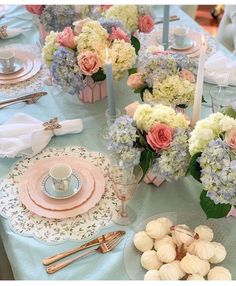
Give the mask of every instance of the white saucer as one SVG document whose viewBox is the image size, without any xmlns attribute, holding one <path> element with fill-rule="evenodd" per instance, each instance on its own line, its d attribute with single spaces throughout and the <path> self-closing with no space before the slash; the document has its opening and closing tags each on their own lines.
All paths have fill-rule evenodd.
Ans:
<svg viewBox="0 0 236 286">
<path fill-rule="evenodd" d="M 194 42 L 192 39 L 188 39 L 187 43 L 184 44 L 186 45 L 181 46 L 177 45 L 173 42 L 171 46 L 172 49 L 179 50 L 185 50 L 189 49 L 193 46 Z"/>
<path fill-rule="evenodd" d="M 45 177 L 42 183 L 43 187 L 43 193 L 49 197 L 55 199 L 66 199 L 71 197 L 77 194 L 81 189 L 82 183 L 78 175 L 74 173 L 73 173 L 71 177 L 70 188 L 70 190 L 66 192 L 61 192 L 55 191 L 54 184 L 53 186 L 52 178 L 48 175 Z"/>
<path fill-rule="evenodd" d="M 18 72 L 21 68 L 22 70 L 23 65 L 22 61 L 20 59 L 16 58 L 15 61 L 14 66 L 14 70 L 10 71 L 5 71 L 2 66 L 1 64 L 0 67 L 0 74 L 6 74 L 4 75 L 11 74 Z"/>
</svg>

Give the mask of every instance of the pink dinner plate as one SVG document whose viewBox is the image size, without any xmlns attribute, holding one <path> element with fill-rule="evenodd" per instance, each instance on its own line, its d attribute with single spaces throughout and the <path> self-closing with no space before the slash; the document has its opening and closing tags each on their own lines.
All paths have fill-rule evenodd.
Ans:
<svg viewBox="0 0 236 286">
<path fill-rule="evenodd" d="M 19 187 L 20 187 L 19 194 L 19 198 L 23 205 L 29 210 L 37 215 L 49 218 L 60 219 L 64 219 L 69 217 L 73 217 L 86 212 L 96 205 L 100 200 L 105 190 L 105 179 L 100 169 L 87 160 L 78 157 L 66 156 L 59 157 L 53 157 L 49 159 L 42 160 L 38 162 L 29 168 L 24 175 Z M 30 198 L 28 190 L 28 183 L 30 172 L 35 168 L 40 168 L 44 166 L 48 169 L 53 165 L 59 162 L 64 162 L 70 164 L 73 168 L 72 164 L 76 164 L 81 170 L 85 168 L 92 174 L 95 183 L 93 192 L 90 198 L 86 201 L 80 205 L 71 209 L 63 210 L 53 210 L 44 208 L 38 205 Z"/>
<path fill-rule="evenodd" d="M 25 62 L 26 68 L 21 69 L 20 71 L 11 75 L 13 77 L 9 78 L 9 75 L 1 75 L 0 81 L 0 85 L 9 84 L 15 84 L 26 80 L 34 76 L 40 70 L 41 66 L 41 60 L 34 54 L 29 52 L 19 51 L 21 52 L 21 56 L 19 53 L 19 58 L 24 56 L 27 57 L 28 62 L 26 64 Z M 31 69 L 29 65 L 30 65 L 31 62 Z M 16 58 L 17 56 L 17 51 L 16 53 Z"/>
<path fill-rule="evenodd" d="M 21 61 L 23 65 L 23 68 L 20 70 L 14 73 L 10 74 L 0 74 L 0 79 L 1 81 L 10 80 L 14 80 L 25 75 L 31 71 L 33 67 L 34 61 L 33 57 L 32 57 L 29 52 L 29 55 L 26 55 L 24 52 L 20 51 L 15 51 L 15 57 Z"/>
<path fill-rule="evenodd" d="M 183 54 L 189 55 L 193 53 L 196 53 L 199 49 L 200 51 L 201 43 L 201 34 L 195 31 L 190 31 L 188 35 L 189 38 L 193 41 L 193 45 L 189 49 L 183 50 L 179 50 L 177 51 L 177 50 L 173 48 L 174 51 L 176 52 L 185 53 Z"/>
<path fill-rule="evenodd" d="M 31 199 L 34 203 L 46 209 L 53 210 L 61 211 L 71 209 L 79 206 L 86 202 L 92 195 L 95 188 L 94 179 L 91 173 L 87 169 L 83 169 L 79 171 L 76 170 L 76 168 L 73 168 L 76 173 L 80 175 L 82 185 L 81 190 L 77 194 L 72 197 L 64 199 L 59 200 L 51 198 L 44 194 L 43 189 L 42 183 L 44 178 L 48 175 L 48 171 L 44 172 L 41 177 L 33 177 L 33 179 L 29 181 L 28 186 L 28 192 Z"/>
</svg>

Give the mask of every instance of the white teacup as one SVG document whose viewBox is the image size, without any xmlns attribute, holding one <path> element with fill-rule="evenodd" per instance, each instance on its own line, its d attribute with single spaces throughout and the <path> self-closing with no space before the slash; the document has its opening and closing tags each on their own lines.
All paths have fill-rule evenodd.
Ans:
<svg viewBox="0 0 236 286">
<path fill-rule="evenodd" d="M 2 67 L 2 70 L 8 72 L 14 71 L 15 59 L 15 55 L 13 51 L 9 50 L 3 50 L 1 51 L 0 52 L 0 63 Z"/>
<path fill-rule="evenodd" d="M 176 46 L 180 47 L 185 46 L 188 40 L 187 34 L 188 36 L 188 31 L 189 29 L 185 27 L 178 27 L 174 30 L 173 34 L 174 42 Z"/>
<path fill-rule="evenodd" d="M 70 187 L 71 178 L 72 174 L 72 168 L 68 165 L 63 163 L 59 163 L 51 167 L 50 171 L 49 169 L 49 174 L 52 179 L 55 190 L 56 191 L 61 192 L 65 192 L 69 191 Z"/>
</svg>

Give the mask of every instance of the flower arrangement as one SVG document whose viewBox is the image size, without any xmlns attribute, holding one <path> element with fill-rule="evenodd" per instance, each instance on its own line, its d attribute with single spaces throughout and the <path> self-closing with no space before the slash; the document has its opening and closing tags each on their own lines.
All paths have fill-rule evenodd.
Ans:
<svg viewBox="0 0 236 286">
<path fill-rule="evenodd" d="M 29 12 L 38 16 L 41 24 L 45 27 L 44 28 L 47 32 L 54 31 L 59 31 L 63 30 L 66 26 L 72 26 L 72 25 L 76 18 L 76 10 L 75 6 L 71 5 L 25 5 L 26 8 Z M 80 12 L 80 17 L 84 16 L 85 13 L 86 15 L 86 9 L 87 5 L 84 5 L 84 10 Z"/>
<path fill-rule="evenodd" d="M 135 93 L 140 93 L 142 101 L 152 103 L 159 103 L 167 105 L 178 106 L 184 108 L 193 103 L 195 88 L 195 78 L 192 72 L 188 68 L 192 65 L 185 55 L 180 56 L 161 50 L 160 47 L 156 47 L 156 49 L 152 46 L 140 56 L 137 68 L 132 70 L 133 73 L 128 77 L 127 85 L 133 89 Z"/>
<path fill-rule="evenodd" d="M 189 123 L 182 113 L 176 113 L 173 108 L 159 104 L 152 106 L 148 104 L 138 104 L 132 119 L 127 114 L 117 119 L 110 128 L 109 133 L 109 144 L 108 148 L 115 156 L 121 164 L 130 166 L 138 164 L 141 166 L 145 175 L 150 168 L 152 168 L 152 172 L 160 174 L 167 180 L 177 179 L 185 175 L 187 171 L 190 158 L 188 149 L 189 127 L 188 129 Z"/>
<path fill-rule="evenodd" d="M 96 8 L 96 12 L 104 17 L 108 19 L 114 19 L 119 20 L 123 23 L 125 28 L 132 33 L 133 33 L 137 30 L 144 33 L 148 33 L 152 31 L 155 25 L 150 7 L 151 6 L 145 5 L 101 5 Z"/>
<path fill-rule="evenodd" d="M 114 21 L 99 22 L 87 18 L 74 23 L 74 29 L 67 27 L 61 32 L 52 32 L 45 38 L 45 45 L 43 49 L 43 57 L 45 62 L 48 66 L 56 83 L 61 86 L 63 90 L 72 94 L 79 94 L 85 86 L 85 79 L 88 75 L 95 81 L 103 81 L 106 77 L 104 72 L 106 57 L 106 49 L 108 49 L 108 53 L 112 63 L 113 79 L 120 79 L 136 63 L 136 50 L 132 45 L 130 39 L 130 35 L 125 32 L 120 26 L 120 22 Z"/>
<path fill-rule="evenodd" d="M 189 170 L 193 177 L 202 183 L 203 189 L 201 193 L 200 200 L 201 206 L 208 218 L 218 218 L 226 216 L 231 209 L 231 205 L 236 205 L 236 190 L 235 186 L 236 180 L 236 117 L 231 117 L 225 114 L 219 112 L 210 115 L 210 116 L 197 122 L 195 127 L 191 134 L 189 142 L 189 150 L 192 157 Z"/>
</svg>

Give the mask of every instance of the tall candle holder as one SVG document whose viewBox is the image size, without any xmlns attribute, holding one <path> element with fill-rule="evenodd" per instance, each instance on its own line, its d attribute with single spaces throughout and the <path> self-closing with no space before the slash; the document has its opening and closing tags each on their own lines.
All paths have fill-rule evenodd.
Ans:
<svg viewBox="0 0 236 286">
<path fill-rule="evenodd" d="M 164 5 L 164 9 L 163 26 L 162 43 L 165 51 L 166 49 L 167 51 L 169 44 L 169 7 L 170 9 L 169 5 Z"/>
<path fill-rule="evenodd" d="M 204 36 L 202 34 L 202 43 L 200 51 L 199 61 L 198 66 L 197 79 L 195 91 L 194 101 L 193 108 L 191 123 L 191 126 L 194 127 L 196 123 L 200 118 L 201 112 L 201 107 L 203 91 L 204 73 L 204 68 L 206 53 L 206 45 Z"/>
</svg>

